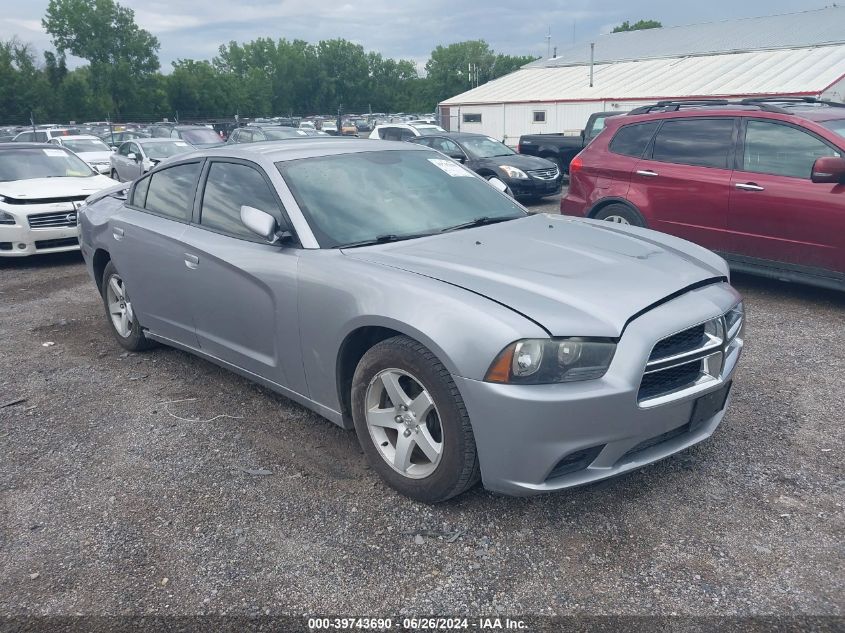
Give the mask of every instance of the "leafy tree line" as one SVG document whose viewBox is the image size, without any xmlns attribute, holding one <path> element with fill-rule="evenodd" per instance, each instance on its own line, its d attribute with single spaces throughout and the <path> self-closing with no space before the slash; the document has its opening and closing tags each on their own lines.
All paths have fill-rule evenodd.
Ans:
<svg viewBox="0 0 845 633">
<path fill-rule="evenodd" d="M 15 38 L 0 42 L 0 124 L 29 124 L 30 114 L 36 122 L 103 120 L 107 115 L 116 121 L 191 118 L 254 117 L 272 115 L 334 113 L 342 105 L 345 112 L 428 112 L 444 99 L 515 70 L 534 58 L 496 53 L 482 39 L 435 47 L 421 77 L 412 61 L 387 58 L 344 39 L 323 40 L 315 44 L 299 40 L 261 38 L 245 43 L 230 42 L 221 46 L 213 60 L 177 59 L 169 75 L 160 72 L 158 39 L 135 23 L 134 12 L 112 0 L 50 0 L 42 23 L 56 49 L 38 58 L 30 45 Z M 87 60 L 86 65 L 70 70 L 66 66 L 67 53 Z"/>
</svg>

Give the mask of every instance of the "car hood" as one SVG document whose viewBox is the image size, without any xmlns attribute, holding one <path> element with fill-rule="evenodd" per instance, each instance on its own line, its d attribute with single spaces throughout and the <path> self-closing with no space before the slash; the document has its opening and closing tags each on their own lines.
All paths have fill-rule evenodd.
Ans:
<svg viewBox="0 0 845 633">
<path fill-rule="evenodd" d="M 5 182 L 0 182 L 0 196 L 21 200 L 38 199 L 66 198 L 92 194 L 115 184 L 112 179 L 102 175 L 96 175 L 88 177 L 64 177 L 42 178 Z"/>
<path fill-rule="evenodd" d="M 80 152 L 76 155 L 86 162 L 90 162 L 105 163 L 109 162 L 113 152 L 109 151 L 97 151 L 93 152 Z"/>
<path fill-rule="evenodd" d="M 631 318 L 668 297 L 694 285 L 725 280 L 728 273 L 720 258 L 696 245 L 648 230 L 627 230 L 612 223 L 582 220 L 554 215 L 537 215 L 522 219 L 434 236 L 382 245 L 343 250 L 347 256 L 433 278 L 483 296 L 510 308 L 537 323 L 554 336 L 580 336 L 619 337 Z"/>
<path fill-rule="evenodd" d="M 555 164 L 546 159 L 522 154 L 515 154 L 513 155 L 499 156 L 481 159 L 478 161 L 488 166 L 495 166 L 508 165 L 523 170 L 528 170 L 549 169 L 555 167 Z"/>
</svg>

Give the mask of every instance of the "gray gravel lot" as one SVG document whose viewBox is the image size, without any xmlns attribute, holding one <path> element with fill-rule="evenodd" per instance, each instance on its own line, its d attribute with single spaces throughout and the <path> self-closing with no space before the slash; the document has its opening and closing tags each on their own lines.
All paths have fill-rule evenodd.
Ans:
<svg viewBox="0 0 845 633">
<path fill-rule="evenodd" d="M 77 254 L 0 263 L 0 614 L 198 614 L 202 613 L 463 614 L 843 614 L 843 422 L 845 406 L 845 295 L 742 276 L 734 281 L 746 298 L 749 317 L 746 354 L 735 385 L 733 405 L 720 430 L 709 441 L 651 467 L 600 484 L 529 499 L 499 497 L 478 488 L 444 505 L 425 507 L 398 496 L 367 469 L 355 437 L 293 403 L 209 363 L 168 348 L 128 355 L 110 338 L 97 293 Z"/>
</svg>

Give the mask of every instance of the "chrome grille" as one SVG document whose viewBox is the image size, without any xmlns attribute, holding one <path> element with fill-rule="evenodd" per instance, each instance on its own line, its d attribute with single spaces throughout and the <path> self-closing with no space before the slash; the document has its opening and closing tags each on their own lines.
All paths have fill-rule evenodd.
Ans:
<svg viewBox="0 0 845 633">
<path fill-rule="evenodd" d="M 558 170 L 555 166 L 551 168 L 535 170 L 528 170 L 527 172 L 529 176 L 542 180 L 551 180 L 555 179 L 558 175 Z"/>
<path fill-rule="evenodd" d="M 638 403 L 643 407 L 660 405 L 669 397 L 674 396 L 690 388 L 716 381 L 720 375 L 725 355 L 725 317 L 722 316 L 691 327 L 662 339 L 655 344 L 650 354 L 638 393 Z"/>
<path fill-rule="evenodd" d="M 76 210 L 65 210 L 67 211 L 33 214 L 28 217 L 29 226 L 33 229 L 46 228 L 71 227 L 75 227 L 77 223 L 77 214 Z"/>
</svg>

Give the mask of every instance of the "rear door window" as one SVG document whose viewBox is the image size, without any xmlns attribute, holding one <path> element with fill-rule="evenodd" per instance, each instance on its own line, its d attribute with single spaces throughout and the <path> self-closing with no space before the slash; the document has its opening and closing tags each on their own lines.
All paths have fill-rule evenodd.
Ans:
<svg viewBox="0 0 845 633">
<path fill-rule="evenodd" d="M 201 167 L 201 163 L 189 163 L 172 167 L 155 172 L 151 177 L 144 207 L 151 212 L 179 221 L 187 222 L 191 215 L 197 182 Z"/>
<path fill-rule="evenodd" d="M 672 119 L 664 121 L 654 140 L 652 159 L 657 161 L 707 167 L 727 169 L 733 150 L 733 140 L 735 123 L 734 118 L 717 118 Z"/>
<path fill-rule="evenodd" d="M 610 143 L 609 150 L 614 153 L 637 158 L 641 158 L 649 144 L 659 124 L 659 120 L 650 122 L 627 125 L 619 128 Z"/>
<path fill-rule="evenodd" d="M 840 156 L 831 147 L 814 136 L 791 126 L 767 121 L 749 120 L 745 131 L 742 171 L 810 179 L 813 164 L 817 158 L 823 157 Z"/>
</svg>

